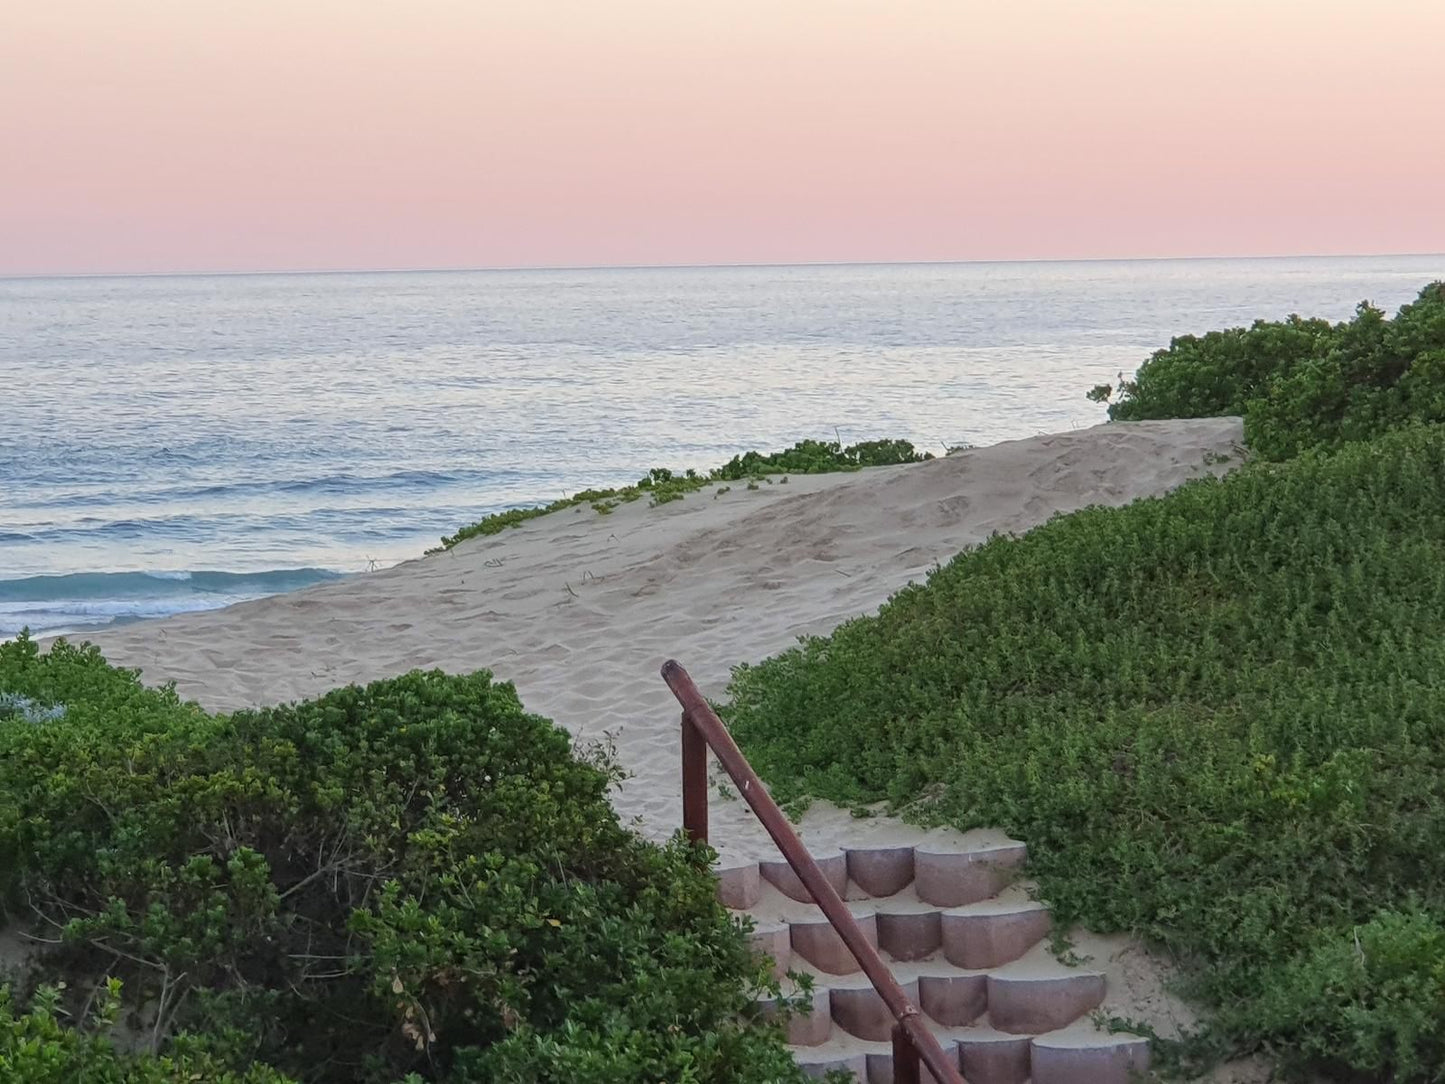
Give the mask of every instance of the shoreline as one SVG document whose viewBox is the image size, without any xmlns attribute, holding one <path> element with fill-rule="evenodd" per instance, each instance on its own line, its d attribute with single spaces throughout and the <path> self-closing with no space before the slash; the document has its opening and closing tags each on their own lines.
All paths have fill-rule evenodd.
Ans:
<svg viewBox="0 0 1445 1084">
<path fill-rule="evenodd" d="M 197 570 L 76 572 L 0 578 L 0 642 L 15 638 L 27 626 L 34 639 L 53 639 L 62 636 L 87 636 L 145 621 L 161 620 L 187 613 L 211 612 L 233 605 L 345 579 L 350 573 L 313 566 L 268 569 L 255 571 Z"/>
</svg>

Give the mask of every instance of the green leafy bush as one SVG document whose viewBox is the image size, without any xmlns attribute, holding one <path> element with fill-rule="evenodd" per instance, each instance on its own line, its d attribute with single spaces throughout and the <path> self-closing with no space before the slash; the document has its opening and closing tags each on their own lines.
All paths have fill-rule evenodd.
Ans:
<svg viewBox="0 0 1445 1084">
<path fill-rule="evenodd" d="M 262 1064 L 302 1081 L 493 1081 L 588 1081 L 796 1079 L 778 1031 L 756 1021 L 752 999 L 769 982 L 717 898 L 704 855 L 680 842 L 659 848 L 622 828 L 606 797 L 617 771 L 600 752 L 579 759 L 566 732 L 523 710 L 512 688 L 481 673 L 460 677 L 420 672 L 288 706 L 215 717 L 106 664 L 96 650 L 59 643 L 45 656 L 23 639 L 0 647 L 0 689 L 65 711 L 41 722 L 16 716 L 0 720 L 0 878 L 16 919 L 51 942 L 30 981 L 65 982 L 62 1008 L 75 1013 L 113 978 L 125 980 L 124 1024 L 140 1051 L 167 1054 L 177 1033 L 235 1070 Z"/>
<path fill-rule="evenodd" d="M 1120 383 L 1118 400 L 1108 409 L 1111 420 L 1129 420 L 1244 415 L 1247 441 L 1256 453 L 1279 461 L 1313 446 L 1334 447 L 1406 425 L 1445 421 L 1445 282 L 1423 288 L 1417 300 L 1402 307 L 1393 319 L 1363 302 L 1351 321 L 1335 325 L 1293 316 L 1282 322 L 1258 321 L 1251 327 L 1176 338 L 1141 367 L 1133 380 Z M 1113 390 L 1104 385 L 1088 392 L 1096 401 L 1112 397 Z"/>
<path fill-rule="evenodd" d="M 1305 360 L 1326 355 L 1338 328 L 1326 321 L 1292 316 L 1281 322 L 1256 321 L 1251 327 L 1212 331 L 1201 336 L 1185 335 L 1172 339 L 1168 348 L 1156 352 L 1141 366 L 1133 380 L 1120 382 L 1117 399 L 1109 408 L 1109 418 L 1119 421 L 1245 415 L 1250 401 L 1265 394 L 1272 380 L 1289 374 Z M 1090 397 L 1096 400 L 1108 399 L 1112 390 L 1106 385 L 1091 390 Z"/>
<path fill-rule="evenodd" d="M 780 798 L 797 803 L 818 795 L 847 805 L 887 799 L 929 822 L 1003 828 L 1028 841 L 1035 874 L 1063 921 L 1144 934 L 1185 961 L 1199 996 L 1247 1016 L 1301 954 L 1408 899 L 1445 914 L 1439 847 L 1445 836 L 1445 498 L 1445 426 L 1413 428 L 1282 464 L 1254 463 L 1221 480 L 1201 480 L 1159 499 L 1060 517 L 1018 539 L 995 538 L 900 592 L 880 610 L 763 663 L 737 669 L 724 712 L 740 743 Z M 1349 1063 L 1328 1025 L 1275 1014 L 1275 1035 L 1305 1033 Z M 1266 1041 L 1256 1030 L 1228 1034 L 1236 1048 Z M 1419 1055 L 1438 1074 L 1445 1064 L 1427 1050 Z M 1410 1072 L 1395 1054 L 1392 1072 Z"/>
<path fill-rule="evenodd" d="M 8 990 L 0 989 L 0 1080 L 22 1084 L 195 1084 L 290 1084 L 285 1077 L 260 1065 L 236 1074 L 203 1053 L 188 1052 L 184 1041 L 178 1043 L 179 1052 L 164 1056 L 127 1054 L 118 1050 L 105 1033 L 116 1025 L 120 1007 L 119 986 L 113 983 L 100 993 L 91 1022 L 94 1032 L 67 1026 L 60 1020 L 60 992 L 51 986 L 38 989 L 28 1012 L 18 1012 Z"/>
<path fill-rule="evenodd" d="M 1429 914 L 1386 912 L 1355 930 L 1330 932 L 1317 946 L 1289 964 L 1265 990 L 1252 1017 L 1235 1021 L 1240 1032 L 1255 1032 L 1279 1051 L 1286 1068 L 1300 1075 L 1322 1072 L 1344 1079 L 1437 1082 L 1445 1073 L 1445 925 Z"/>
<path fill-rule="evenodd" d="M 539 507 L 515 508 L 492 514 L 442 539 L 442 546 L 427 553 L 442 552 L 471 537 L 496 534 L 509 527 L 574 506 L 589 504 L 600 514 L 610 513 L 618 503 L 634 501 L 647 494 L 653 506 L 672 502 L 716 482 L 761 478 L 767 475 L 795 473 L 810 474 L 859 470 L 866 467 L 916 462 L 933 458 L 930 453 L 918 453 L 910 442 L 903 440 L 878 440 L 843 447 L 837 442 L 803 440 L 786 450 L 772 453 L 746 452 L 704 475 L 690 469 L 678 474 L 664 468 L 654 468 L 634 485 L 614 489 L 586 490 Z"/>
<path fill-rule="evenodd" d="M 735 458 L 710 473 L 713 480 L 740 480 L 778 473 L 812 474 L 859 470 L 865 467 L 895 465 L 933 458 L 929 453 L 919 454 L 910 442 L 903 440 L 879 440 L 843 447 L 837 442 L 802 440 L 787 450 L 767 454 L 751 451 Z"/>
<path fill-rule="evenodd" d="M 1392 321 L 1377 309 L 1362 305 L 1353 321 L 1339 326 L 1328 351 L 1274 377 L 1263 393 L 1251 401 L 1246 412 L 1246 441 L 1261 454 L 1278 461 L 1312 446 L 1336 447 L 1345 442 L 1365 439 L 1403 425 L 1445 422 L 1445 283 L 1437 283 L 1423 291 L 1417 301 L 1403 307 Z"/>
</svg>

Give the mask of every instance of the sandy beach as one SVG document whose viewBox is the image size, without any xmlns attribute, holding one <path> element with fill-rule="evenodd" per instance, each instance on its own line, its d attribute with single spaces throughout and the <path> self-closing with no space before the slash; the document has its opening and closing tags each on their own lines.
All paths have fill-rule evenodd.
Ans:
<svg viewBox="0 0 1445 1084">
<path fill-rule="evenodd" d="M 731 666 L 756 661 L 878 606 L 903 585 L 994 533 L 1021 533 L 1060 513 L 1159 494 L 1205 472 L 1221 473 L 1240 461 L 1241 424 L 1237 418 L 1108 425 L 998 444 L 912 465 L 708 490 L 653 509 L 641 500 L 603 516 L 582 505 L 443 552 L 349 580 L 219 610 L 130 625 L 92 637 L 114 664 L 140 668 L 147 683 L 175 682 L 180 694 L 216 710 L 304 699 L 343 684 L 384 678 L 419 667 L 465 672 L 485 668 L 516 685 L 527 709 L 554 719 L 584 742 L 609 740 L 629 776 L 615 796 L 616 808 L 651 837 L 667 838 L 680 823 L 677 707 L 657 673 L 665 658 L 678 658 L 710 696 L 722 696 Z M 713 799 L 713 840 L 725 859 L 771 855 L 772 846 L 741 802 Z M 801 822 L 804 840 L 821 851 L 859 833 L 860 821 L 821 802 Z M 868 822 L 870 835 L 902 830 L 882 819 Z"/>
</svg>

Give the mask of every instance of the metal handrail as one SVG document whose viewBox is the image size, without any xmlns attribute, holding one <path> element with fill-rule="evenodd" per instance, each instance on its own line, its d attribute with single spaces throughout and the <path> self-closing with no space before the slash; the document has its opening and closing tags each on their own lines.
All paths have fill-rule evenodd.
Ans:
<svg viewBox="0 0 1445 1084">
<path fill-rule="evenodd" d="M 696 842 L 708 842 L 708 800 L 706 786 L 706 751 L 709 745 L 788 862 L 861 967 L 896 1021 L 892 1033 L 895 1084 L 920 1084 L 920 1062 L 926 1064 L 939 1084 L 965 1084 L 955 1063 L 951 1064 L 936 1038 L 923 1023 L 919 1009 L 913 1005 L 833 887 L 792 828 L 725 727 L 682 666 L 673 659 L 663 665 L 661 675 L 682 707 L 683 830 Z"/>
</svg>

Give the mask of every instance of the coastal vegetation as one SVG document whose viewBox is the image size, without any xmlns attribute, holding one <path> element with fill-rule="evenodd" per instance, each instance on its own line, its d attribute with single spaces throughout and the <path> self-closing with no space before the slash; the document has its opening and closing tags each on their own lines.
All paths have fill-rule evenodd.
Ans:
<svg viewBox="0 0 1445 1084">
<path fill-rule="evenodd" d="M 1445 422 L 1445 281 L 1427 286 L 1392 318 L 1368 303 L 1360 303 L 1353 319 L 1337 324 L 1294 316 L 1282 321 L 1256 321 L 1253 326 L 1179 337 L 1146 361 L 1132 379 L 1121 379 L 1117 387 L 1102 384 L 1089 394 L 1097 400 L 1111 400 L 1109 418 L 1122 421 L 1231 415 L 1243 415 L 1247 442 L 1256 455 L 1280 462 L 1310 447 L 1336 447 L 1405 425 Z"/>
<path fill-rule="evenodd" d="M 0 1077 L 33 1081 L 284 1083 L 294 1082 L 669 1081 L 801 1080 L 776 1028 L 757 1019 L 754 997 L 777 989 L 716 897 L 706 852 L 680 843 L 654 846 L 620 824 L 606 797 L 618 772 L 605 749 L 575 750 L 565 731 L 523 710 L 512 687 L 488 676 L 417 672 L 293 705 L 214 716 L 105 663 L 96 648 L 58 643 L 46 654 L 26 637 L 0 646 L 0 689 L 9 694 L 0 726 L 0 879 L 13 943 L 33 950 L 0 1000 Z"/>
<path fill-rule="evenodd" d="M 919 822 L 999 827 L 1028 841 L 1033 875 L 1061 921 L 1141 935 L 1180 961 L 1188 991 L 1213 1011 L 1199 1032 L 1160 1051 L 1180 1070 L 1250 1050 L 1270 1053 L 1287 1073 L 1345 1080 L 1440 1081 L 1445 1070 L 1445 731 L 1445 406 L 1445 287 L 1432 285 L 1391 320 L 1365 304 L 1343 325 L 1300 319 L 1176 340 L 1122 384 L 1110 415 L 1118 420 L 1243 413 L 1254 460 L 1222 479 L 1201 479 L 1160 498 L 1062 516 L 1020 538 L 993 538 L 898 593 L 879 611 L 734 675 L 723 714 L 776 795 L 797 809 L 816 796 L 858 807 L 882 800 Z"/>
<path fill-rule="evenodd" d="M 862 442 L 844 447 L 839 443 L 805 439 L 785 450 L 769 453 L 748 451 L 703 474 L 691 469 L 676 473 L 666 468 L 654 468 L 634 485 L 615 488 L 589 489 L 542 506 L 514 508 L 492 514 L 442 539 L 442 546 L 427 552 L 437 553 L 471 537 L 496 534 L 509 527 L 571 507 L 589 504 L 600 514 L 608 514 L 621 503 L 629 503 L 647 496 L 653 506 L 681 499 L 690 493 L 720 482 L 743 481 L 754 483 L 770 476 L 856 471 L 866 467 L 902 464 L 934 458 L 931 453 L 919 453 L 908 440 L 890 439 Z"/>
</svg>

